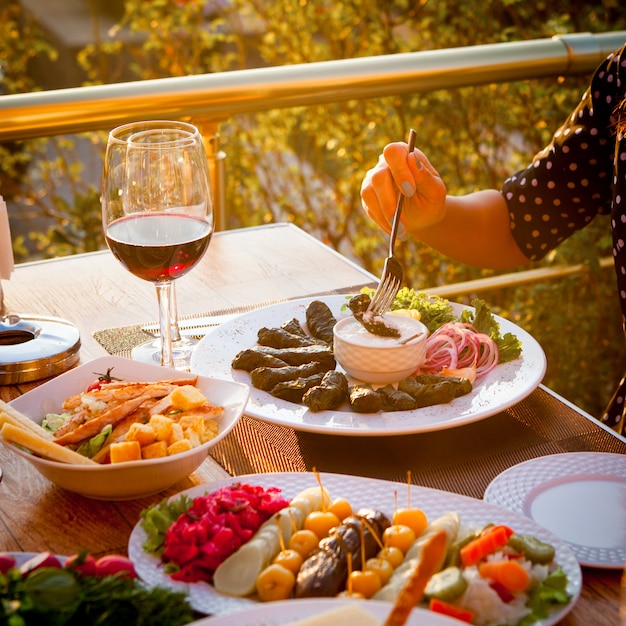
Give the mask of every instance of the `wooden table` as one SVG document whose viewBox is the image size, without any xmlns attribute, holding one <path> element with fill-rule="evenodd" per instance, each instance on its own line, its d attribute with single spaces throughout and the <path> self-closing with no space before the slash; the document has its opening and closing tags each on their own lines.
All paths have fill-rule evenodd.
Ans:
<svg viewBox="0 0 626 626">
<path fill-rule="evenodd" d="M 125 502 L 93 501 L 56 488 L 5 446 L 0 446 L 0 467 L 5 471 L 0 487 L 0 550 L 34 552 L 48 550 L 58 554 L 70 554 L 82 547 L 96 554 L 126 551 L 129 535 L 143 508 L 170 495 L 197 484 L 241 474 L 272 471 L 329 471 L 403 481 L 409 463 L 415 483 L 480 498 L 492 478 L 508 467 L 526 459 L 559 452 L 600 451 L 626 454 L 626 442 L 560 397 L 542 386 L 514 407 L 491 418 L 459 428 L 404 437 L 349 438 L 300 432 L 244 417 L 195 474 L 158 496 Z M 293 225 L 280 224 L 215 234 L 208 253 L 196 269 L 176 283 L 181 318 L 218 310 L 239 310 L 274 301 L 335 292 L 353 293 L 376 278 Z M 9 312 L 57 316 L 75 323 L 81 331 L 81 364 L 107 353 L 93 334 L 100 330 L 141 324 L 157 318 L 156 298 L 153 286 L 133 277 L 116 262 L 108 251 L 19 265 L 10 281 L 4 282 L 5 302 Z M 561 623 L 570 626 L 614 626 L 618 623 L 620 571 L 583 568 L 584 586 L 580 601 Z M 45 381 L 0 386 L 0 398 L 8 402 Z"/>
</svg>

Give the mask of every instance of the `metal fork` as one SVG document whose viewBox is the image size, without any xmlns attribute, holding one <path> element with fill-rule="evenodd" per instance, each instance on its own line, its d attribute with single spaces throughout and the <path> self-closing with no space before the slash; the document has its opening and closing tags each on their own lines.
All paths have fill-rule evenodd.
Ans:
<svg viewBox="0 0 626 626">
<path fill-rule="evenodd" d="M 400 219 L 404 198 L 404 194 L 399 192 L 390 235 L 389 250 L 389 255 L 385 261 L 383 270 L 379 284 L 373 296 L 366 312 L 375 315 L 381 315 L 389 310 L 400 288 L 403 278 L 403 268 L 394 256 L 395 244 L 400 223 Z M 416 131 L 411 129 L 409 133 L 408 142 L 409 155 L 412 153 L 415 145 Z"/>
</svg>

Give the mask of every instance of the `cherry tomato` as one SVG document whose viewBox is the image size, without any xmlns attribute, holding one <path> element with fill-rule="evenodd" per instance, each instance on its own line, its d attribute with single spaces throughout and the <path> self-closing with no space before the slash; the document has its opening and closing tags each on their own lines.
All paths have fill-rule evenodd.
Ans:
<svg viewBox="0 0 626 626">
<path fill-rule="evenodd" d="M 75 554 L 68 557 L 65 562 L 65 568 L 77 571 L 87 576 L 94 576 L 96 572 L 96 560 L 93 555 L 81 552 L 82 553 Z"/>
<path fill-rule="evenodd" d="M 102 386 L 111 382 L 115 380 L 119 381 L 120 379 L 112 376 L 111 372 L 113 368 L 108 368 L 105 374 L 94 372 L 99 377 L 86 388 L 88 392 L 100 390 Z"/>
<path fill-rule="evenodd" d="M 117 574 L 131 578 L 136 578 L 137 576 L 134 566 L 131 560 L 122 555 L 114 554 L 109 554 L 97 559 L 95 565 L 95 575 L 99 577 L 109 576 Z"/>
</svg>

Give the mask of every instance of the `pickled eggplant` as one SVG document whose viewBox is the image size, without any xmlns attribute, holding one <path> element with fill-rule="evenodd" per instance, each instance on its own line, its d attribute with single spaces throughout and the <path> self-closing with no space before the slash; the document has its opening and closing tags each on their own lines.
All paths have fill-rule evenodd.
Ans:
<svg viewBox="0 0 626 626">
<path fill-rule="evenodd" d="M 294 380 L 283 381 L 275 385 L 270 391 L 271 395 L 280 399 L 295 403 L 301 403 L 304 395 L 308 390 L 320 384 L 323 378 L 324 373 L 318 373 L 305 377 L 300 377 Z"/>
<path fill-rule="evenodd" d="M 384 530 L 392 524 L 385 514 L 371 509 L 360 509 L 357 514 L 347 518 L 319 543 L 317 551 L 307 558 L 300 569 L 297 576 L 294 594 L 295 598 L 316 597 L 334 597 L 345 588 L 348 572 L 348 554 L 351 555 L 352 569 L 361 569 L 361 535 L 364 539 L 363 550 L 366 559 L 373 557 L 378 552 L 379 546 L 372 532 L 381 540 Z"/>
<path fill-rule="evenodd" d="M 253 349 L 245 349 L 236 354 L 231 364 L 234 369 L 239 369 L 250 372 L 259 367 L 284 367 L 289 364 L 275 356 L 265 354 Z"/>
<path fill-rule="evenodd" d="M 348 305 L 354 316 L 365 328 L 369 332 L 378 336 L 391 337 L 401 337 L 400 331 L 397 327 L 390 323 L 382 315 L 375 315 L 367 310 L 371 301 L 369 295 L 365 294 L 359 294 L 350 299 Z"/>
<path fill-rule="evenodd" d="M 317 344 L 316 340 L 310 337 L 292 333 L 282 328 L 268 328 L 264 327 L 258 330 L 257 339 L 259 345 L 267 346 L 277 348 L 287 348 L 309 346 Z"/>
<path fill-rule="evenodd" d="M 296 366 L 288 366 L 276 368 L 270 367 L 262 367 L 254 369 L 250 373 L 252 385 L 256 388 L 265 391 L 269 391 L 278 384 L 284 382 L 306 377 L 321 373 L 320 380 L 325 372 L 327 371 L 323 364 L 315 361 Z"/>
<path fill-rule="evenodd" d="M 352 410 L 361 413 L 376 413 L 383 409 L 385 401 L 384 395 L 375 390 L 371 386 L 365 385 L 354 385 L 349 391 L 349 403 Z"/>
<path fill-rule="evenodd" d="M 323 302 L 315 300 L 308 305 L 305 311 L 307 327 L 312 336 L 323 341 L 331 347 L 333 344 L 333 329 L 337 321 L 329 307 Z"/>
<path fill-rule="evenodd" d="M 348 380 L 344 374 L 335 370 L 331 370 L 325 374 L 320 384 L 309 389 L 302 398 L 302 402 L 314 412 L 336 409 L 344 403 L 348 398 Z"/>
</svg>

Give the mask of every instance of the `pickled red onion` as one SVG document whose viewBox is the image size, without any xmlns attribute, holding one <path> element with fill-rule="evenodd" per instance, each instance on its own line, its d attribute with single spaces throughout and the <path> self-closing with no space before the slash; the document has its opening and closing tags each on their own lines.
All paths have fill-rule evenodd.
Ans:
<svg viewBox="0 0 626 626">
<path fill-rule="evenodd" d="M 476 368 L 476 379 L 484 376 L 498 365 L 499 353 L 497 345 L 488 335 L 479 332 L 472 324 L 461 322 L 448 322 L 440 327 L 430 335 L 426 342 L 426 359 L 420 370 L 424 373 L 438 373 L 445 369 L 460 369 L 468 367 Z"/>
</svg>

